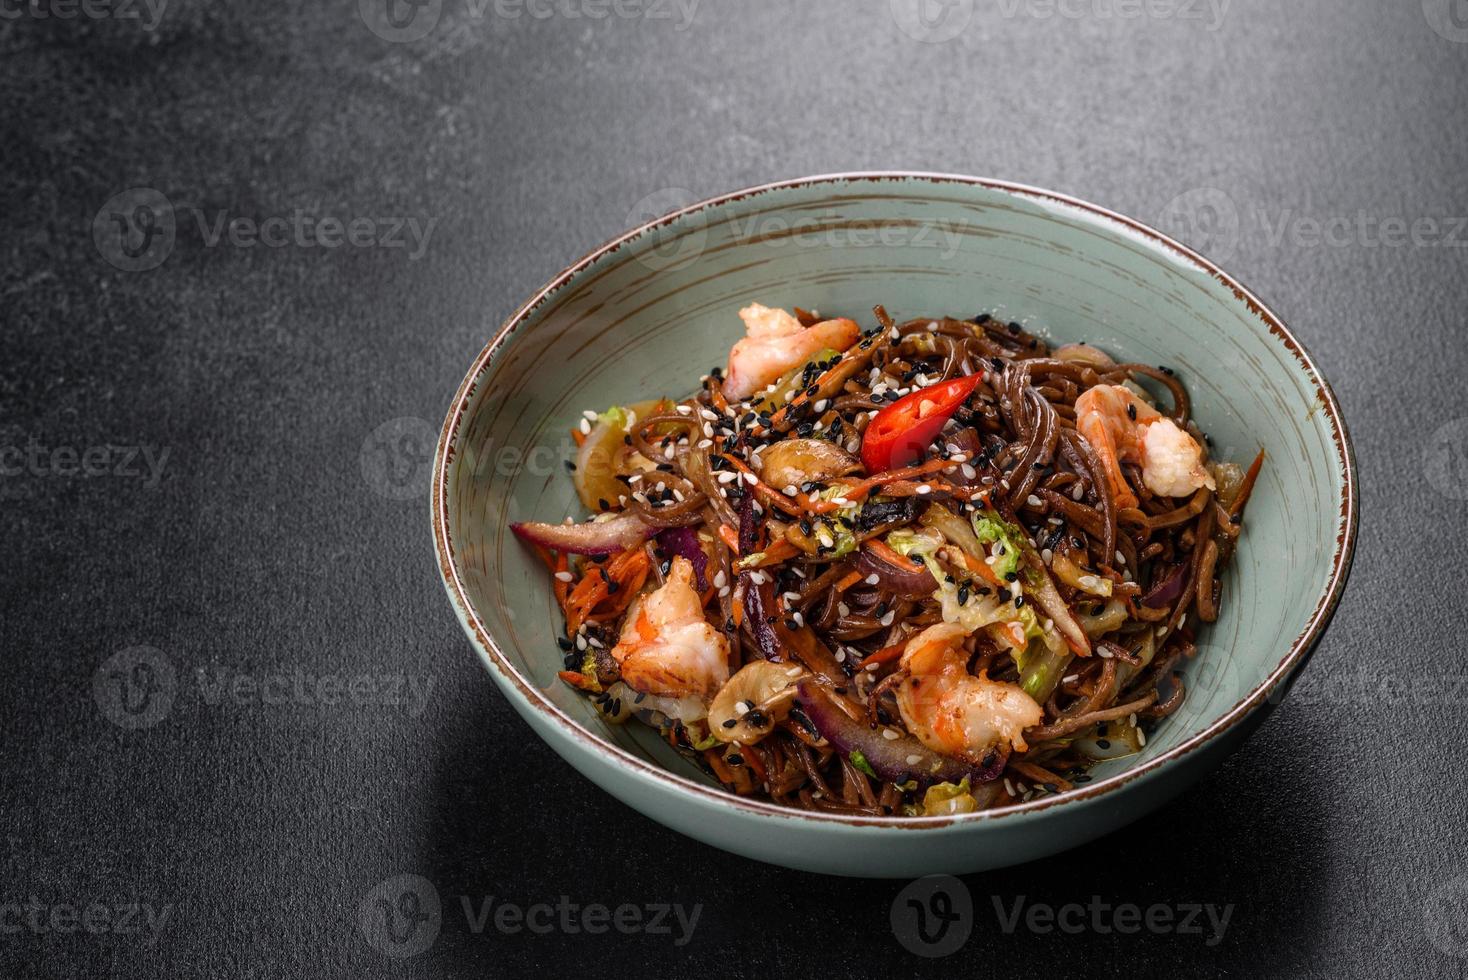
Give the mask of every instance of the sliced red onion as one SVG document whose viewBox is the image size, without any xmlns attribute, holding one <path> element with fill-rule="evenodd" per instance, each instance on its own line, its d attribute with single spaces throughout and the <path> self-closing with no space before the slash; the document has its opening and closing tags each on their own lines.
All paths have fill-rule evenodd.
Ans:
<svg viewBox="0 0 1468 980">
<path fill-rule="evenodd" d="M 874 574 L 878 576 L 880 586 L 904 598 L 917 599 L 931 596 L 939 587 L 927 568 L 923 566 L 915 570 L 911 567 L 906 569 L 900 568 L 879 557 L 869 549 L 862 549 L 857 561 L 858 568 L 868 575 Z"/>
<path fill-rule="evenodd" d="M 1142 600 L 1142 605 L 1148 608 L 1165 608 L 1177 600 L 1181 595 L 1187 568 L 1186 564 L 1181 563 L 1176 565 L 1171 573 L 1151 588 Z"/>
<path fill-rule="evenodd" d="M 778 663 L 786 660 L 781 642 L 769 620 L 769 610 L 774 608 L 773 585 L 769 582 L 767 573 L 759 573 L 768 579 L 762 584 L 757 584 L 754 579 L 755 572 L 742 572 L 744 622 L 748 627 L 765 659 Z"/>
<path fill-rule="evenodd" d="M 689 560 L 694 572 L 698 590 L 702 592 L 707 588 L 706 577 L 708 557 L 699 541 L 696 531 L 690 526 L 665 529 L 657 534 L 658 546 L 664 557 L 670 559 L 677 555 Z"/>
<path fill-rule="evenodd" d="M 740 557 L 745 557 L 755 552 L 758 539 L 758 525 L 754 512 L 754 493 L 746 493 L 738 511 L 739 519 L 738 540 L 740 552 Z"/>
<path fill-rule="evenodd" d="M 606 521 L 575 524 L 549 524 L 534 522 L 511 524 L 511 530 L 523 540 L 564 553 L 600 556 L 616 553 L 643 542 L 654 535 L 657 529 L 648 526 L 634 514 L 628 513 Z"/>
<path fill-rule="evenodd" d="M 797 700 L 819 734 L 846 756 L 859 751 L 876 776 L 885 781 L 900 783 L 912 778 L 920 784 L 943 782 L 957 783 L 967 776 L 975 783 L 989 782 L 999 777 L 1007 763 L 1007 755 L 996 750 L 989 765 L 979 767 L 967 762 L 934 753 L 914 737 L 903 734 L 894 739 L 885 738 L 880 729 L 874 730 L 865 723 L 854 720 L 816 683 L 806 679 L 798 685 Z"/>
</svg>

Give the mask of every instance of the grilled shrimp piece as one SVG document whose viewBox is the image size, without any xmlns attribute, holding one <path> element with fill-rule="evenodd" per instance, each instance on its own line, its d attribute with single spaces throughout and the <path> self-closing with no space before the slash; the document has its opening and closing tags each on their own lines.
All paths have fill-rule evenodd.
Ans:
<svg viewBox="0 0 1468 980">
<path fill-rule="evenodd" d="M 790 312 L 754 304 L 739 311 L 748 335 L 731 348 L 723 393 L 730 401 L 739 401 L 749 397 L 800 366 L 820 351 L 827 348 L 842 351 L 854 344 L 860 336 L 860 327 L 850 319 L 823 320 L 806 329 Z"/>
<path fill-rule="evenodd" d="M 701 598 L 695 590 L 692 565 L 686 558 L 675 557 L 664 586 L 641 598 L 630 608 L 617 643 L 610 653 L 619 664 L 622 680 L 633 689 L 660 697 L 675 699 L 694 698 L 705 704 L 728 680 L 727 640 L 705 620 Z M 685 711 L 683 720 L 693 720 Z"/>
<path fill-rule="evenodd" d="M 981 766 L 995 748 L 1027 751 L 1023 730 L 1038 725 L 1044 716 L 1041 707 L 1017 685 L 989 680 L 984 674 L 971 675 L 967 668 L 969 656 L 961 644 L 967 633 L 958 624 L 944 623 L 931 626 L 911 639 L 900 661 L 910 674 L 897 688 L 897 703 L 906 726 L 925 746 L 941 754 L 959 757 Z"/>
<path fill-rule="evenodd" d="M 1215 490 L 1215 483 L 1203 464 L 1202 449 L 1192 437 L 1125 387 L 1116 385 L 1096 385 L 1083 393 L 1076 399 L 1077 429 L 1096 452 L 1106 469 L 1117 508 L 1136 507 L 1138 499 L 1126 482 L 1120 466 L 1122 460 L 1141 463 L 1143 481 L 1154 494 L 1170 497 L 1187 497 L 1203 486 Z"/>
</svg>

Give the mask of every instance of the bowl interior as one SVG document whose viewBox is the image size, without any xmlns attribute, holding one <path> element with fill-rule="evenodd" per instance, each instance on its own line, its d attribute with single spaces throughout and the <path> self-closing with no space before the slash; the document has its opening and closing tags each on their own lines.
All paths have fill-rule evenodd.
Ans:
<svg viewBox="0 0 1468 980">
<path fill-rule="evenodd" d="M 716 785 L 640 725 L 607 726 L 584 698 L 559 681 L 561 621 L 543 565 L 508 532 L 509 522 L 583 516 L 565 466 L 576 450 L 569 433 L 584 411 L 664 395 L 685 396 L 743 333 L 736 311 L 748 302 L 803 307 L 872 324 L 872 306 L 883 303 L 897 320 L 923 315 L 994 313 L 1059 342 L 1085 340 L 1128 360 L 1168 366 L 1178 372 L 1192 395 L 1195 417 L 1214 442 L 1214 456 L 1246 465 L 1261 446 L 1268 454 L 1234 564 L 1225 577 L 1222 617 L 1200 635 L 1201 654 L 1187 669 L 1188 701 L 1151 739 L 1143 755 L 1104 764 L 1098 778 L 1135 767 L 1209 727 L 1272 675 L 1321 609 L 1347 527 L 1346 449 L 1306 360 L 1250 300 L 1196 261 L 1120 219 L 1039 192 L 975 182 L 912 176 L 823 178 L 746 193 L 675 217 L 590 258 L 533 301 L 483 355 L 450 418 L 441 499 L 452 566 L 472 616 L 504 657 L 490 666 L 505 680 L 517 673 L 535 710 L 555 710 L 599 739 L 701 783 Z"/>
</svg>

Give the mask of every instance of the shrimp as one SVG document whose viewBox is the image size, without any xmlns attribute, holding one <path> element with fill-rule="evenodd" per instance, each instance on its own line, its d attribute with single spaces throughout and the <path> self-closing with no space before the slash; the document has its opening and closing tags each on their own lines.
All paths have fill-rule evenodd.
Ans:
<svg viewBox="0 0 1468 980">
<path fill-rule="evenodd" d="M 639 692 L 672 699 L 696 698 L 705 703 L 729 680 L 726 639 L 705 620 L 702 602 L 694 587 L 692 565 L 686 558 L 675 557 L 664 586 L 640 598 L 629 611 L 611 656 L 619 663 L 622 681 Z"/>
<path fill-rule="evenodd" d="M 1187 497 L 1203 486 L 1215 490 L 1215 483 L 1203 464 L 1202 449 L 1192 437 L 1124 386 L 1096 385 L 1079 396 L 1075 402 L 1077 430 L 1096 452 L 1105 466 L 1117 508 L 1137 507 L 1138 499 L 1124 478 L 1120 465 L 1123 460 L 1141 463 L 1143 483 L 1155 494 L 1168 497 Z"/>
<path fill-rule="evenodd" d="M 723 394 L 731 401 L 744 400 L 800 366 L 824 348 L 843 351 L 856 342 L 860 335 L 860 327 L 850 319 L 825 320 L 806 328 L 792 315 L 783 309 L 771 309 L 759 304 L 754 304 L 739 311 L 748 335 L 731 348 Z"/>
<path fill-rule="evenodd" d="M 1043 709 L 1017 685 L 989 680 L 985 674 L 971 675 L 967 668 L 969 658 L 961 643 L 968 633 L 958 624 L 940 623 L 926 629 L 908 641 L 900 662 L 910 675 L 899 684 L 896 692 L 898 707 L 908 730 L 933 751 L 982 765 L 995 748 L 1026 752 L 1023 730 L 1041 724 Z"/>
</svg>

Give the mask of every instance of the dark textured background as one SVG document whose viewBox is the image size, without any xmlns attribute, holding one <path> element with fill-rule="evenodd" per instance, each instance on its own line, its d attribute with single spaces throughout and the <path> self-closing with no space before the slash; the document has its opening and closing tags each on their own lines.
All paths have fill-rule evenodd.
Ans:
<svg viewBox="0 0 1468 980">
<path fill-rule="evenodd" d="M 855 975 L 920 965 L 895 939 L 887 916 L 902 883 L 825 879 L 748 863 L 678 837 L 600 793 L 541 746 L 492 687 L 451 615 L 432 561 L 425 506 L 428 441 L 462 372 L 505 314 L 565 264 L 642 217 L 643 204 L 834 169 L 909 168 L 992 175 L 1069 192 L 1166 227 L 1218 258 L 1284 315 L 1337 388 L 1355 436 L 1365 502 L 1354 581 L 1300 689 L 1221 772 L 1145 822 L 1074 854 L 965 880 L 977 912 L 968 946 L 941 966 L 981 975 L 1452 976 L 1468 967 L 1467 685 L 1463 684 L 1468 425 L 1461 338 L 1467 312 L 1468 150 L 1468 4 L 1461 0 L 1233 0 L 1221 18 L 1188 0 L 1189 18 L 1124 17 L 1115 0 L 1069 0 L 1061 17 L 1039 0 L 951 0 L 952 40 L 920 42 L 902 31 L 887 2 L 697 3 L 692 21 L 638 17 L 505 16 L 470 0 L 449 0 L 423 39 L 391 44 L 369 30 L 355 3 L 169 3 L 154 28 L 122 16 L 45 20 L 0 4 L 0 329 L 0 657 L 1 976 L 300 977 L 521 975 L 587 965 L 646 975 Z M 474 933 L 459 896 L 517 903 L 703 903 L 694 936 Z M 1027 901 L 1233 905 L 1225 936 L 1003 933 L 993 905 Z M 260 219 L 295 215 L 434 223 L 425 248 L 212 245 L 193 216 Z M 441 935 L 422 956 L 391 961 L 359 930 L 358 904 L 399 872 L 426 876 L 445 903 Z M 432 685 L 424 704 L 264 703 L 243 688 L 220 697 L 213 678 L 271 680 L 299 671 L 365 685 L 386 674 Z M 171 201 L 177 236 L 157 269 L 119 270 L 108 199 L 141 186 Z M 63 934 L 16 917 L 15 907 L 147 906 L 168 917 L 155 931 Z M 158 479 L 129 474 L 124 446 L 169 452 Z M 141 719 L 117 711 L 119 675 L 154 695 Z M 1412 244 L 1394 239 L 1394 220 L 1450 219 Z M 89 448 L 95 477 L 70 472 Z"/>
</svg>

